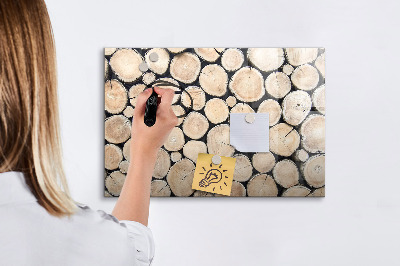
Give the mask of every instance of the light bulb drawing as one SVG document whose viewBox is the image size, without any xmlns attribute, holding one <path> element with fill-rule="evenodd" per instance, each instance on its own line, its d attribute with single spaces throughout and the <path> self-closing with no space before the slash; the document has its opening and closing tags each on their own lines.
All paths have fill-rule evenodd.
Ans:
<svg viewBox="0 0 400 266">
<path fill-rule="evenodd" d="M 212 184 L 215 184 L 213 190 L 214 192 L 216 188 L 219 184 L 219 189 L 222 190 L 222 185 L 227 186 L 226 182 L 222 180 L 225 178 L 228 178 L 228 176 L 224 176 L 224 172 L 228 171 L 224 169 L 221 169 L 223 165 L 221 164 L 217 167 L 218 166 L 214 167 L 213 166 L 212 162 L 210 165 L 210 169 L 207 169 L 204 167 L 201 168 L 205 171 L 198 174 L 201 174 L 206 176 L 200 180 L 199 185 L 200 187 L 204 187 L 204 188 L 208 187 Z"/>
</svg>

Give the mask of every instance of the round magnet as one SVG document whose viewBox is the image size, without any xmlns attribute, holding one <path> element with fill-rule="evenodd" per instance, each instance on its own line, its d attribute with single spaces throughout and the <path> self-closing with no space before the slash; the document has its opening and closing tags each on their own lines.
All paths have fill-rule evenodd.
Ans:
<svg viewBox="0 0 400 266">
<path fill-rule="evenodd" d="M 139 70 L 143 72 L 145 72 L 149 69 L 148 65 L 144 62 L 142 62 L 139 66 Z"/>
<path fill-rule="evenodd" d="M 255 115 L 251 113 L 249 115 L 248 113 L 245 117 L 245 120 L 246 122 L 251 124 L 252 123 L 255 121 Z"/>
<path fill-rule="evenodd" d="M 155 62 L 158 60 L 158 54 L 154 52 L 150 54 L 149 57 L 150 61 Z"/>
<path fill-rule="evenodd" d="M 212 158 L 212 163 L 216 165 L 219 165 L 220 164 L 222 159 L 221 158 L 219 155 L 214 155 Z"/>
</svg>

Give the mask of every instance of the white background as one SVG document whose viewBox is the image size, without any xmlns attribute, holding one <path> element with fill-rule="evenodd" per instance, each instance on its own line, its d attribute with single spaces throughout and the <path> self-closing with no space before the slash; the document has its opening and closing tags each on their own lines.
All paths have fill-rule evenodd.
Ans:
<svg viewBox="0 0 400 266">
<path fill-rule="evenodd" d="M 104 64 L 103 47 L 204 46 L 227 47 L 274 47 L 326 47 L 327 99 L 326 150 L 326 177 L 327 195 L 325 199 L 235 198 L 151 199 L 150 223 L 156 242 L 155 265 L 399 265 L 398 253 L 400 234 L 400 192 L 399 89 L 399 2 L 393 1 L 254 1 L 218 1 L 214 0 L 188 1 L 116 1 L 82 0 L 58 1 L 47 1 L 57 44 L 61 118 L 66 170 L 74 198 L 95 208 L 111 211 L 116 199 L 103 199 L 104 90 L 103 79 Z"/>
</svg>

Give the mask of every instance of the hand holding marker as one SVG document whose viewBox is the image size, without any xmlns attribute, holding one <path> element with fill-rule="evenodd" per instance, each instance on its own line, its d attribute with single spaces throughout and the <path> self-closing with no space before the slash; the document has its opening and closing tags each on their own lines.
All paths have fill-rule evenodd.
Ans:
<svg viewBox="0 0 400 266">
<path fill-rule="evenodd" d="M 147 100 L 146 103 L 145 111 L 144 116 L 144 122 L 148 127 L 152 127 L 156 122 L 156 118 L 158 102 L 158 94 L 155 92 L 154 87 L 159 86 L 170 86 L 175 87 L 180 89 L 181 88 L 177 85 L 173 83 L 166 81 L 155 81 L 152 85 L 152 93 Z M 184 91 L 178 90 L 180 91 L 175 91 L 175 94 L 182 94 L 182 92 L 186 92 L 186 93 L 190 99 L 191 105 L 186 112 L 187 113 L 176 117 L 180 118 L 183 117 L 188 113 L 189 113 L 193 106 L 193 100 L 191 96 L 187 91 L 183 90 Z"/>
</svg>

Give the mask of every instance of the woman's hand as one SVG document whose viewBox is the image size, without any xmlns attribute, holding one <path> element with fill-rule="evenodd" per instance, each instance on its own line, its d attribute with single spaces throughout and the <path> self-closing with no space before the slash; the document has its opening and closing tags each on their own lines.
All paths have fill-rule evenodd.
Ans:
<svg viewBox="0 0 400 266">
<path fill-rule="evenodd" d="M 146 102 L 149 97 L 152 93 L 152 89 L 150 88 L 140 93 L 137 99 L 132 126 L 131 149 L 131 155 L 139 153 L 156 153 L 161 146 L 163 145 L 171 131 L 177 124 L 178 120 L 171 107 L 172 100 L 175 94 L 173 90 L 169 89 L 162 89 L 155 86 L 154 90 L 161 97 L 161 101 L 158 106 L 156 116 L 156 123 L 151 127 L 149 127 L 144 124 L 144 117 Z"/>
<path fill-rule="evenodd" d="M 149 213 L 150 191 L 152 176 L 156 160 L 158 150 L 163 144 L 171 131 L 177 124 L 178 120 L 171 107 L 172 100 L 174 96 L 174 91 L 170 89 L 165 89 L 155 88 L 156 93 L 161 96 L 161 101 L 158 106 L 156 116 L 156 123 L 151 127 L 147 127 L 144 123 L 144 115 L 146 102 L 153 90 L 148 89 L 141 93 L 138 97 L 134 114 L 132 129 L 130 163 L 127 175 L 120 195 L 113 211 L 113 215 L 120 220 L 129 220 L 139 222 L 147 226 Z"/>
</svg>

